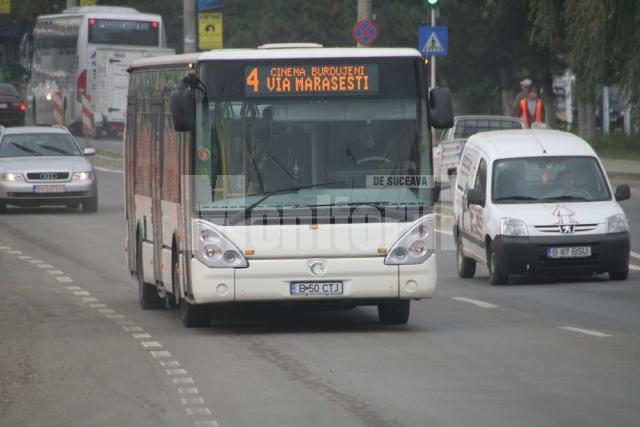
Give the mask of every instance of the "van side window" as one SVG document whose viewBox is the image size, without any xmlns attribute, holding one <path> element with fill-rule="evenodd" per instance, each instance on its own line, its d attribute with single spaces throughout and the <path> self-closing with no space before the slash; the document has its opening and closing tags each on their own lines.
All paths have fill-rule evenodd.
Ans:
<svg viewBox="0 0 640 427">
<path fill-rule="evenodd" d="M 482 194 L 486 194 L 487 167 L 487 162 L 483 159 L 481 159 L 478 168 L 476 175 L 475 183 L 473 188 L 480 191 Z"/>
</svg>

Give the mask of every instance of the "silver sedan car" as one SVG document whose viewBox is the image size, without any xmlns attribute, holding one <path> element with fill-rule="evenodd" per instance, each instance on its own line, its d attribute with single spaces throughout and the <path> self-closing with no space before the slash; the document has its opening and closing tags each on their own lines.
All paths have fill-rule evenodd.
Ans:
<svg viewBox="0 0 640 427">
<path fill-rule="evenodd" d="M 95 149 L 89 147 L 82 150 L 67 129 L 63 127 L 24 127 L 4 128 L 0 126 L 0 213 L 6 212 L 7 205 L 22 206 L 60 205 L 76 208 L 81 204 L 84 212 L 96 212 L 98 205 L 97 181 L 93 166 L 85 157 L 95 155 Z"/>
</svg>

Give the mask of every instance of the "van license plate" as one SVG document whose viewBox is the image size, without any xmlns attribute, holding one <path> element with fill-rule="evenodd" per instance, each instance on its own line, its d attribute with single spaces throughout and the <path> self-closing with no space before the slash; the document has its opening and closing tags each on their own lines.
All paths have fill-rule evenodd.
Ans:
<svg viewBox="0 0 640 427">
<path fill-rule="evenodd" d="M 591 246 L 585 246 L 583 247 L 563 247 L 547 248 L 547 258 L 585 258 L 591 256 Z"/>
<path fill-rule="evenodd" d="M 322 296 L 343 295 L 343 282 L 339 281 L 332 282 L 290 282 L 290 296 Z"/>
<path fill-rule="evenodd" d="M 66 189 L 65 185 L 34 185 L 33 188 L 33 192 L 38 193 L 62 193 L 66 191 Z"/>
</svg>

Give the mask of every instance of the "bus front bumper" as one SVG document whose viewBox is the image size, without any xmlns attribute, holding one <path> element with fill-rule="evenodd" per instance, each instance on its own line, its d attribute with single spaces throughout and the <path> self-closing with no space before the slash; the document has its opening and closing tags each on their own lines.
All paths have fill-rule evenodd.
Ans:
<svg viewBox="0 0 640 427">
<path fill-rule="evenodd" d="M 397 266 L 384 265 L 384 257 L 321 259 L 325 264 L 324 274 L 315 277 L 310 271 L 310 259 L 249 259 L 249 267 L 244 269 L 221 269 L 209 268 L 193 257 L 191 263 L 191 297 L 196 304 L 268 301 L 348 301 L 356 305 L 364 305 L 383 300 L 431 298 L 435 289 L 437 276 L 436 257 L 434 253 L 425 263 L 417 265 Z M 296 282 L 309 283 L 342 283 L 342 295 L 321 295 L 307 296 L 291 294 L 291 284 Z"/>
</svg>

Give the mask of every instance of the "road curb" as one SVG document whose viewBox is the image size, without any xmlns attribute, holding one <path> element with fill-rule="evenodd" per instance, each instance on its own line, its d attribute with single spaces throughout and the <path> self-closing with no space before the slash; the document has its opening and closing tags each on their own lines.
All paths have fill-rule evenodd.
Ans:
<svg viewBox="0 0 640 427">
<path fill-rule="evenodd" d="M 96 155 L 91 158 L 92 164 L 96 167 L 116 171 L 123 171 L 123 160 L 118 158 L 109 157 L 107 156 Z"/>
<path fill-rule="evenodd" d="M 608 174 L 609 179 L 623 180 L 627 180 L 640 181 L 640 173 L 621 172 L 617 172 L 607 171 L 607 176 Z"/>
</svg>

